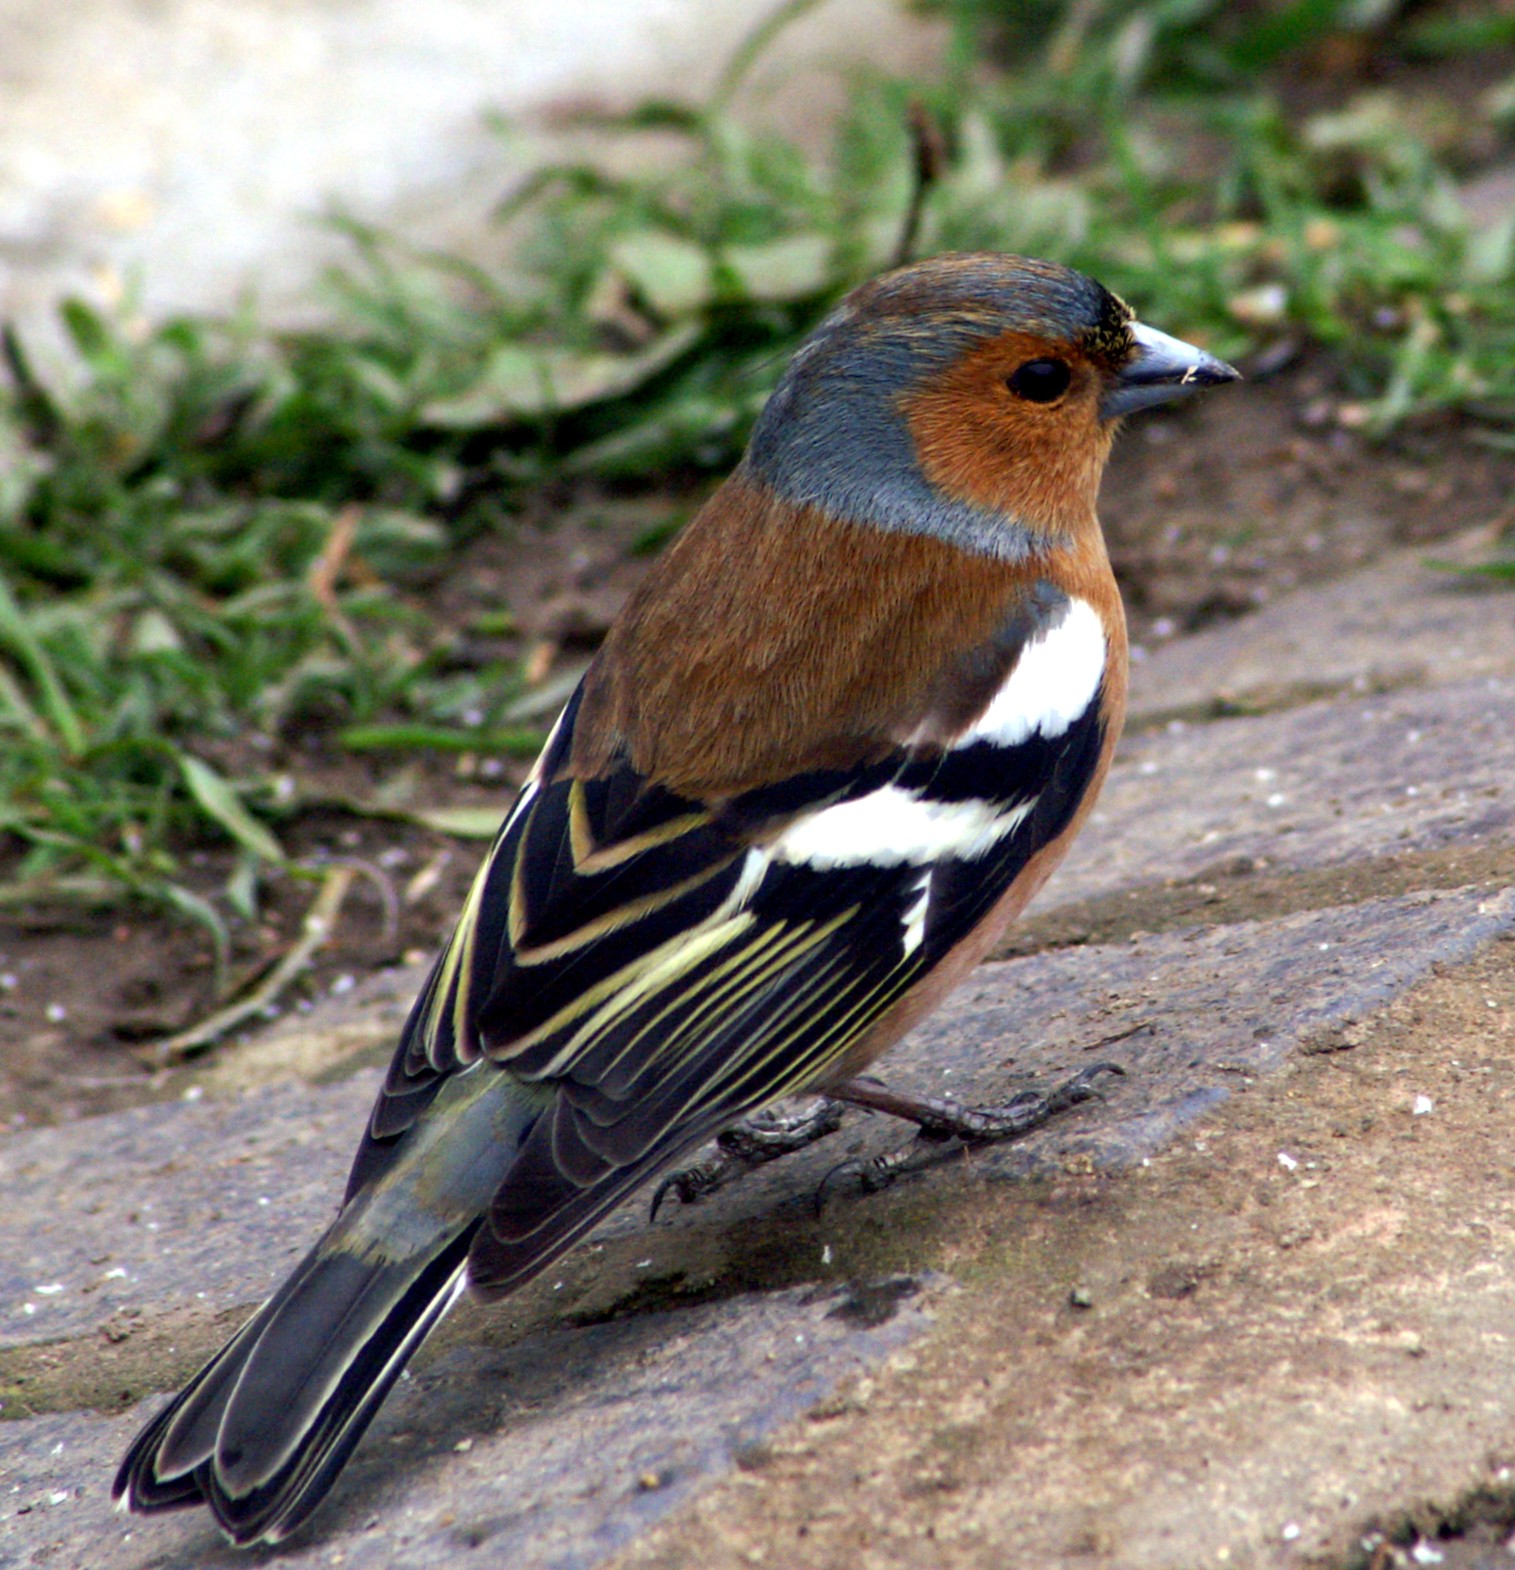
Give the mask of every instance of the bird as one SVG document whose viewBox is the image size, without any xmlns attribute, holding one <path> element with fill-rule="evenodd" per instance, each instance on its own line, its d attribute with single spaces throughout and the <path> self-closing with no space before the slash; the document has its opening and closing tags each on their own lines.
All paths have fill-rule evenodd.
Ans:
<svg viewBox="0 0 1515 1570">
<path fill-rule="evenodd" d="M 836 305 L 790 359 L 734 470 L 674 540 L 616 618 L 512 804 L 403 1028 L 333 1222 L 280 1288 L 134 1440 L 113 1483 L 118 1507 L 145 1513 L 204 1503 L 232 1543 L 280 1542 L 321 1504 L 404 1365 L 465 1289 L 494 1298 L 541 1271 L 628 1194 L 721 1132 L 786 1097 L 823 1092 L 891 1112 L 912 1106 L 862 1073 L 964 978 L 1048 878 L 1090 812 L 1120 732 L 1128 679 L 1125 617 L 1095 509 L 1102 473 L 1122 417 L 1238 376 L 1206 351 L 1148 326 L 1100 283 L 1059 264 L 998 253 L 953 253 L 915 262 L 864 283 Z M 941 1101 L 915 1105 L 923 1127 L 1017 1131 L 1089 1093 L 1080 1081 L 1051 1096 L 980 1115 Z"/>
</svg>

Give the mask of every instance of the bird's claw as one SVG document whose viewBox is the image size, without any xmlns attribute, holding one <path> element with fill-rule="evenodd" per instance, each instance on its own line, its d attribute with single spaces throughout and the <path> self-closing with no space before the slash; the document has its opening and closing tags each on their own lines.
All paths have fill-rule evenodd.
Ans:
<svg viewBox="0 0 1515 1570">
<path fill-rule="evenodd" d="M 828 1172 L 816 1191 L 815 1202 L 818 1214 L 831 1193 L 844 1182 L 854 1184 L 859 1193 L 877 1193 L 904 1176 L 934 1164 L 944 1154 L 943 1147 L 956 1141 L 959 1153 L 976 1147 L 1021 1137 L 1075 1106 L 1100 1096 L 1097 1081 L 1104 1074 L 1124 1076 L 1125 1071 L 1119 1064 L 1104 1062 L 1088 1067 L 1044 1094 L 1030 1091 L 1022 1092 L 1000 1107 L 969 1107 L 944 1099 L 922 1100 L 912 1114 L 891 1107 L 893 1115 L 906 1116 L 919 1125 L 916 1137 L 909 1145 L 877 1158 L 845 1161 Z"/>
<path fill-rule="evenodd" d="M 731 1179 L 726 1170 L 733 1164 L 723 1154 L 719 1153 L 710 1160 L 677 1170 L 660 1181 L 655 1189 L 650 1203 L 649 1222 L 654 1222 L 665 1199 L 670 1193 L 674 1194 L 682 1205 L 692 1205 Z"/>
<path fill-rule="evenodd" d="M 786 1113 L 770 1109 L 735 1124 L 718 1135 L 716 1153 L 705 1161 L 672 1172 L 658 1184 L 652 1197 L 649 1220 L 655 1220 L 662 1204 L 671 1192 L 683 1205 L 692 1205 L 766 1163 L 809 1146 L 839 1130 L 845 1109 L 841 1102 L 819 1097 L 802 1111 Z"/>
</svg>

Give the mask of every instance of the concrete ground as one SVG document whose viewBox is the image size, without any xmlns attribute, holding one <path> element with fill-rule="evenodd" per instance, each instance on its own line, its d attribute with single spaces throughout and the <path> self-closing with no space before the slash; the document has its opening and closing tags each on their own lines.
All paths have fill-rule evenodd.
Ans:
<svg viewBox="0 0 1515 1570">
<path fill-rule="evenodd" d="M 1096 819 L 1006 960 L 985 965 L 886 1065 L 892 1083 L 987 1100 L 1109 1058 L 1128 1070 L 1102 1097 L 1025 1142 L 943 1166 L 871 1199 L 835 1195 L 817 1216 L 811 1195 L 842 1154 L 887 1150 L 901 1135 L 882 1119 L 855 1118 L 832 1144 L 650 1226 L 643 1196 L 516 1301 L 458 1312 L 387 1406 L 327 1509 L 280 1556 L 292 1564 L 586 1566 L 1110 1566 L 1126 1570 L 1510 1562 L 1501 1542 L 1515 1511 L 1515 1163 L 1509 1133 L 1515 1087 L 1515 618 L 1508 593 L 1475 589 L 1404 556 L 1165 649 L 1138 667 L 1133 724 Z M 127 1521 L 107 1511 L 110 1468 L 137 1424 L 299 1254 L 330 1208 L 383 1053 L 417 978 L 398 972 L 210 1065 L 181 1101 L 7 1138 L 0 1161 L 0 1429 L 0 1564 L 185 1567 L 233 1562 L 199 1515 Z"/>
</svg>

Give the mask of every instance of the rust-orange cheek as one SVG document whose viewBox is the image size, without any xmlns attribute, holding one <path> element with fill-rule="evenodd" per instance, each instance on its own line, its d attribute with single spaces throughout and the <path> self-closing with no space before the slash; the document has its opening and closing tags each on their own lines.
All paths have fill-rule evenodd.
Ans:
<svg viewBox="0 0 1515 1570">
<path fill-rule="evenodd" d="M 1058 348 L 1022 334 L 1005 334 L 962 357 L 902 399 L 901 410 L 913 442 L 921 471 L 933 486 L 952 499 L 1003 513 L 1032 529 L 1060 535 L 1092 525 L 1100 475 L 1109 452 L 1110 434 L 1098 421 L 1080 378 L 1061 405 L 1044 409 L 1021 404 L 1005 387 L 1005 369 Z"/>
</svg>

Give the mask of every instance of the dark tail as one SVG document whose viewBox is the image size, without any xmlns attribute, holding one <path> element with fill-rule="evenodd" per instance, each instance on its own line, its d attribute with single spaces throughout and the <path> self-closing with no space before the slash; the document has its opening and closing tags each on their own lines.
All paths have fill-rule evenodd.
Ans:
<svg viewBox="0 0 1515 1570">
<path fill-rule="evenodd" d="M 623 1169 L 602 1162 L 573 1177 L 560 1171 L 559 1118 L 542 1116 L 542 1103 L 488 1064 L 455 1076 L 388 1164 L 361 1183 L 336 1221 L 279 1290 L 134 1440 L 116 1476 L 112 1496 L 122 1508 L 145 1513 L 205 1503 L 234 1543 L 278 1542 L 293 1533 L 319 1506 L 405 1365 L 463 1290 L 470 1268 L 485 1291 L 508 1291 L 554 1260 L 638 1182 L 712 1130 L 700 1123 Z"/>
<path fill-rule="evenodd" d="M 437 1248 L 399 1261 L 356 1257 L 323 1239 L 275 1296 L 138 1436 L 118 1471 L 112 1494 L 122 1507 L 146 1513 L 206 1502 L 234 1543 L 276 1542 L 293 1532 L 319 1504 L 406 1363 L 459 1295 L 473 1226 L 440 1241 Z"/>
<path fill-rule="evenodd" d="M 205 1502 L 234 1543 L 277 1542 L 292 1533 L 318 1506 L 405 1365 L 464 1287 L 469 1248 L 493 1197 L 540 1112 L 537 1104 L 490 1064 L 453 1075 L 430 1107 L 351 1198 L 331 1227 L 278 1291 L 134 1441 L 117 1475 L 112 1494 L 120 1506 L 145 1513 Z"/>
</svg>

